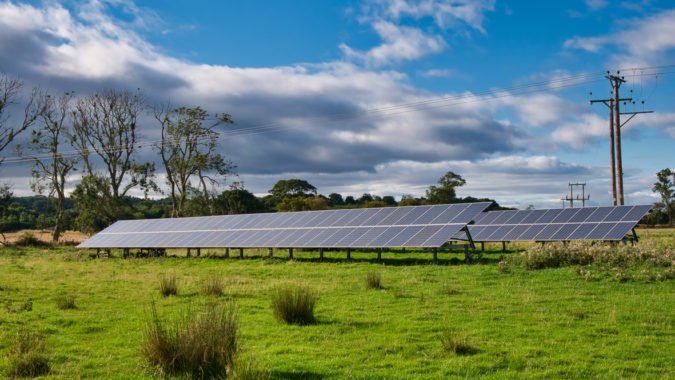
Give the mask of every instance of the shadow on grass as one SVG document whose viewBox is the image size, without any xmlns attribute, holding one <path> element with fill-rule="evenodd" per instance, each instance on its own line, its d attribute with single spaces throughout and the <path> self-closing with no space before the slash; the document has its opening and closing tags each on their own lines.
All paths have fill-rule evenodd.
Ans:
<svg viewBox="0 0 675 380">
<path fill-rule="evenodd" d="M 326 375 L 313 372 L 309 371 L 296 372 L 284 371 L 271 371 L 271 377 L 275 379 L 298 379 L 309 380 L 322 379 L 326 377 Z"/>
</svg>

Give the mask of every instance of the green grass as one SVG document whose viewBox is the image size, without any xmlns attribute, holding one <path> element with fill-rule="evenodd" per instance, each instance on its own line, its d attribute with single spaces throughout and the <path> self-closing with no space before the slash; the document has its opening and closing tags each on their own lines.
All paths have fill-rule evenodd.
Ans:
<svg viewBox="0 0 675 380">
<path fill-rule="evenodd" d="M 498 271 L 502 245 L 487 245 L 488 251 L 478 264 L 463 265 L 463 253 L 439 253 L 439 266 L 431 265 L 431 252 L 383 252 L 383 264 L 377 264 L 375 252 L 352 252 L 352 264 L 345 261 L 345 252 L 326 252 L 324 262 L 318 263 L 318 253 L 295 250 L 293 262 L 285 261 L 286 252 L 279 251 L 269 260 L 266 250 L 247 251 L 245 260 L 222 258 L 223 252 L 202 250 L 203 259 L 186 259 L 184 251 L 168 251 L 168 258 L 121 259 L 118 251 L 111 259 L 91 259 L 87 253 L 70 248 L 0 250 L 0 358 L 8 357 L 12 351 L 12 336 L 22 329 L 43 332 L 51 371 L 46 378 L 156 378 L 156 370 L 147 364 L 142 355 L 145 327 L 152 318 L 151 304 L 154 300 L 159 316 L 179 316 L 188 307 L 213 302 L 235 304 L 240 332 L 238 343 L 242 357 L 255 357 L 255 371 L 277 378 L 436 378 L 459 377 L 515 378 L 532 377 L 675 378 L 675 330 L 675 284 L 673 280 L 652 281 L 639 279 L 621 282 L 609 277 L 587 282 L 576 266 L 531 270 L 513 264 L 505 274 Z M 319 296 L 314 312 L 316 323 L 307 326 L 285 325 L 275 320 L 270 301 L 275 289 L 290 282 L 307 284 Z M 674 249 L 675 229 L 638 231 L 642 239 Z M 181 289 L 176 296 L 162 297 L 157 293 L 159 275 L 173 273 Z M 449 354 L 441 339 L 447 331 L 457 332 L 456 342 L 469 344 L 470 354 Z M 204 296 L 204 283 L 214 275 L 228 285 L 223 297 Z M 364 288 L 364 277 L 377 270 L 386 280 L 386 289 L 371 292 Z M 77 297 L 76 309 L 60 310 L 54 301 L 55 292 Z M 7 373 L 9 361 L 0 359 L 0 374 Z M 32 308 L 21 307 L 31 301 Z"/>
</svg>

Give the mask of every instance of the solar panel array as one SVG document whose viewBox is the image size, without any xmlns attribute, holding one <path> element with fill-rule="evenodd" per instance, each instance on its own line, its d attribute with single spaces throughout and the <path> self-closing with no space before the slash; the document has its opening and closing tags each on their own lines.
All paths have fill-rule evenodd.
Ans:
<svg viewBox="0 0 675 380">
<path fill-rule="evenodd" d="M 420 206 L 279 213 L 248 214 L 201 217 L 118 221 L 79 245 L 80 248 L 317 248 L 329 248 L 440 247 L 448 241 L 487 207 L 489 202 L 446 205 Z"/>
<path fill-rule="evenodd" d="M 617 241 L 623 239 L 651 209 L 650 205 L 640 205 L 636 206 L 596 207 L 510 211 L 494 211 L 482 213 L 469 228 L 473 241 L 549 241 L 592 240 Z M 455 238 L 462 238 L 458 234 Z"/>
</svg>

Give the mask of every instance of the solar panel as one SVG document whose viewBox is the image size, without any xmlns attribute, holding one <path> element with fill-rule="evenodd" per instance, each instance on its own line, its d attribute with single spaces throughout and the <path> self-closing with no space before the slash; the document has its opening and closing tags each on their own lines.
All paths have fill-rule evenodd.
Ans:
<svg viewBox="0 0 675 380">
<path fill-rule="evenodd" d="M 651 207 L 647 205 L 632 206 L 599 207 L 512 211 L 497 211 L 487 212 L 475 218 L 476 223 L 468 227 L 474 241 L 513 241 L 532 240 L 541 241 L 594 240 L 622 240 L 629 232 L 649 211 Z"/>
<path fill-rule="evenodd" d="M 300 212 L 235 215 L 166 219 L 119 221 L 82 243 L 80 248 L 134 248 L 145 247 L 168 248 L 195 248 L 218 247 L 244 248 L 253 247 L 278 247 L 282 248 L 303 247 L 436 247 L 444 244 L 469 222 L 473 220 L 488 206 L 488 201 L 479 203 L 463 204 L 362 209 L 333 210 Z"/>
</svg>

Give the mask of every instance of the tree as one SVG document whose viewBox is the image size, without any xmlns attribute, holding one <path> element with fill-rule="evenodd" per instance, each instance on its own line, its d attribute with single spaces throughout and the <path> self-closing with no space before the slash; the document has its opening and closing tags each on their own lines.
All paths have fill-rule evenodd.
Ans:
<svg viewBox="0 0 675 380">
<path fill-rule="evenodd" d="M 317 193 L 317 189 L 306 181 L 299 179 L 290 179 L 288 180 L 279 180 L 268 192 L 272 195 L 279 198 L 292 197 L 306 197 L 318 194 Z"/>
<path fill-rule="evenodd" d="M 83 164 L 84 173 L 83 182 L 86 188 L 81 193 L 98 200 L 95 210 L 88 211 L 102 216 L 108 225 L 121 218 L 129 217 L 126 196 L 129 190 L 137 187 L 147 194 L 151 190 L 160 191 L 154 182 L 154 164 L 148 163 L 138 164 L 135 160 L 138 147 L 137 142 L 138 137 L 136 128 L 138 116 L 146 108 L 140 92 L 134 93 L 127 91 L 106 90 L 83 98 L 78 101 L 73 112 L 73 135 L 70 143 L 78 152 Z M 103 170 L 99 170 L 95 164 L 102 161 Z"/>
<path fill-rule="evenodd" d="M 352 205 L 356 204 L 356 201 L 354 197 L 350 195 L 345 198 L 345 205 Z"/>
<path fill-rule="evenodd" d="M 191 191 L 201 192 L 211 214 L 215 212 L 214 204 L 215 196 L 213 188 L 223 180 L 235 167 L 231 161 L 227 161 L 221 154 L 215 152 L 218 142 L 219 133 L 214 129 L 219 125 L 232 122 L 230 114 L 215 114 L 212 120 L 209 114 L 199 107 L 191 108 L 180 107 L 173 109 L 169 104 L 155 111 L 155 118 L 160 122 L 161 130 L 161 143 L 156 146 L 159 152 L 165 169 L 172 202 L 172 217 L 178 217 L 183 216 L 186 201 Z M 195 186 L 192 182 L 193 177 L 199 183 Z"/>
<path fill-rule="evenodd" d="M 341 194 L 336 193 L 332 193 L 328 195 L 329 203 L 329 204 L 333 206 L 341 206 L 345 204 L 345 202 Z"/>
<path fill-rule="evenodd" d="M 29 128 L 36 120 L 40 112 L 40 108 L 36 101 L 38 89 L 34 89 L 31 94 L 24 108 L 24 116 L 22 121 L 19 125 L 13 126 L 9 125 L 12 121 L 9 113 L 9 109 L 12 105 L 16 104 L 19 93 L 23 86 L 23 82 L 17 79 L 11 79 L 4 74 L 0 72 L 0 152 L 2 152 L 7 146 L 13 142 L 17 135 Z M 4 158 L 0 158 L 0 165 L 4 160 Z"/>
<path fill-rule="evenodd" d="M 72 95 L 68 93 L 58 97 L 53 97 L 42 91 L 38 96 L 37 102 L 40 106 L 41 111 L 38 118 L 39 129 L 33 130 L 29 150 L 36 153 L 33 157 L 33 166 L 31 173 L 33 180 L 31 184 L 32 190 L 41 194 L 46 191 L 54 209 L 55 215 L 55 226 L 52 237 L 53 242 L 57 242 L 64 229 L 64 218 L 65 214 L 64 203 L 66 199 L 65 188 L 68 174 L 74 169 L 78 159 L 61 154 L 60 149 L 71 134 L 70 128 L 68 124 L 68 116 L 71 111 L 70 107 L 72 99 Z"/>
<path fill-rule="evenodd" d="M 652 190 L 660 195 L 662 199 L 663 205 L 668 216 L 668 223 L 672 225 L 672 217 L 673 209 L 672 204 L 675 193 L 673 188 L 675 185 L 675 172 L 668 168 L 666 168 L 656 173 L 657 180 L 652 188 Z"/>
<path fill-rule="evenodd" d="M 415 198 L 411 195 L 403 195 L 401 199 L 398 203 L 398 206 L 417 206 L 422 205 L 422 200 L 418 198 Z"/>
<path fill-rule="evenodd" d="M 6 217 L 8 213 L 8 209 L 13 195 L 9 186 L 10 185 L 0 185 L 0 235 L 2 235 L 3 240 L 6 241 L 4 233 L 6 229 Z"/>
<path fill-rule="evenodd" d="M 426 196 L 428 204 L 443 204 L 452 203 L 457 199 L 456 195 L 455 188 L 463 186 L 466 182 L 461 176 L 450 171 L 448 171 L 445 175 L 438 180 L 439 187 L 432 185 L 426 192 Z"/>
<path fill-rule="evenodd" d="M 240 214 L 262 212 L 264 209 L 262 202 L 252 193 L 235 183 L 230 186 L 230 190 L 223 191 L 216 199 L 216 206 L 219 213 L 228 215 L 233 214 Z"/>
<path fill-rule="evenodd" d="M 394 197 L 392 196 L 384 196 L 383 195 L 382 200 L 387 206 L 397 206 L 397 203 Z"/>
</svg>

